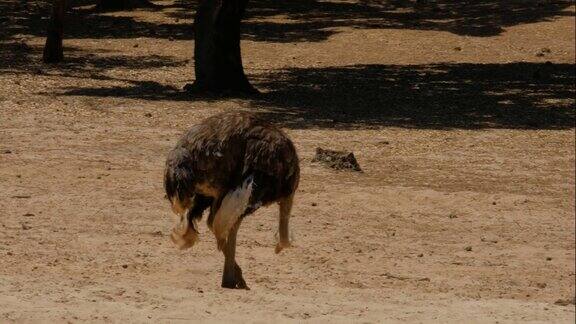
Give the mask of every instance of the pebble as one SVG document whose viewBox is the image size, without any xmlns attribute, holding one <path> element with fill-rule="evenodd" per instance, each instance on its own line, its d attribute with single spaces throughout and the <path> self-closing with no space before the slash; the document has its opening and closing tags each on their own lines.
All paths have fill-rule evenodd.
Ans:
<svg viewBox="0 0 576 324">
<path fill-rule="evenodd" d="M 567 306 L 576 302 L 576 300 L 565 299 L 559 299 L 554 302 L 555 305 L 563 306 Z M 576 299 L 576 297 L 574 298 Z"/>
</svg>

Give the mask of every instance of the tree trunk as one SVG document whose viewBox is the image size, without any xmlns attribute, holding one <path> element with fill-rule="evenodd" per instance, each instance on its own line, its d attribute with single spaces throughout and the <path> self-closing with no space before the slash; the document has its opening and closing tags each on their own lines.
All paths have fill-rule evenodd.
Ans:
<svg viewBox="0 0 576 324">
<path fill-rule="evenodd" d="M 66 0 L 53 0 L 52 5 L 52 15 L 47 30 L 47 36 L 43 54 L 43 61 L 46 63 L 55 63 L 63 61 L 63 31 L 66 6 Z"/>
<path fill-rule="evenodd" d="M 156 6 L 155 4 L 147 0 L 98 0 L 96 7 L 97 10 L 104 11 L 108 11 L 127 10 L 137 8 L 155 8 Z"/>
<path fill-rule="evenodd" d="M 195 71 L 196 79 L 194 84 L 185 85 L 185 90 L 192 92 L 214 92 L 218 93 L 225 92 L 258 93 L 256 89 L 251 86 L 244 72 L 242 63 L 240 45 L 240 25 L 248 0 L 203 0 L 197 11 L 194 22 L 194 28 L 195 46 L 194 50 L 195 60 Z"/>
</svg>

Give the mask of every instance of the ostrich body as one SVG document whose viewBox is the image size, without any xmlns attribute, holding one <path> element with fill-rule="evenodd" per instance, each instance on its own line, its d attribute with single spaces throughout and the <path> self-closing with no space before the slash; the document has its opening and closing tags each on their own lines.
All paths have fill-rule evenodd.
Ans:
<svg viewBox="0 0 576 324">
<path fill-rule="evenodd" d="M 294 145 L 282 131 L 250 114 L 234 112 L 215 115 L 192 127 L 178 142 L 168 155 L 165 168 L 164 183 L 166 194 L 178 219 L 171 235 L 172 241 L 181 249 L 192 247 L 198 238 L 198 223 L 205 209 L 210 208 L 207 224 L 216 238 L 219 250 L 223 251 L 225 260 L 221 287 L 249 289 L 242 276 L 242 272 L 235 260 L 236 237 L 241 221 L 260 207 L 277 202 L 279 206 L 279 239 L 275 250 L 277 254 L 284 248 L 290 246 L 288 225 L 294 194 L 299 182 L 299 167 L 297 154 Z"/>
</svg>

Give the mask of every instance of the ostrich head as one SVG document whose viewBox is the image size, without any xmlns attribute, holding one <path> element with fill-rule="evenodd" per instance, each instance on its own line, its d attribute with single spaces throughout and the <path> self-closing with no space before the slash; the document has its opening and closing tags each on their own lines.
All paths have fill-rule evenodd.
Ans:
<svg viewBox="0 0 576 324">
<path fill-rule="evenodd" d="M 190 168 L 190 160 L 189 153 L 183 149 L 177 149 L 170 152 L 166 165 L 164 177 L 164 185 L 166 193 L 165 197 L 169 200 L 172 210 L 176 217 L 176 224 L 172 231 L 171 238 L 174 243 L 181 249 L 189 248 L 198 240 L 198 228 L 195 220 L 189 220 L 188 211 L 192 208 L 193 184 L 192 172 Z"/>
</svg>

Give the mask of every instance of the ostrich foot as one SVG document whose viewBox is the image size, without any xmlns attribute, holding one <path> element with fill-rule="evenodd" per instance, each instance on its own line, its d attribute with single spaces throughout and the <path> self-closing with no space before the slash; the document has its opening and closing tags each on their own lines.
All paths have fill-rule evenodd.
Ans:
<svg viewBox="0 0 576 324">
<path fill-rule="evenodd" d="M 275 253 L 277 254 L 281 252 L 284 248 L 288 248 L 292 246 L 291 245 L 290 242 L 278 242 L 275 248 Z"/>
<path fill-rule="evenodd" d="M 226 272 L 223 277 L 221 286 L 224 288 L 235 289 L 241 289 L 250 290 L 242 276 L 242 272 L 240 267 L 236 264 L 235 266 L 234 273 L 228 274 L 227 276 Z"/>
</svg>

